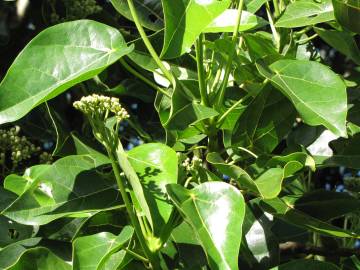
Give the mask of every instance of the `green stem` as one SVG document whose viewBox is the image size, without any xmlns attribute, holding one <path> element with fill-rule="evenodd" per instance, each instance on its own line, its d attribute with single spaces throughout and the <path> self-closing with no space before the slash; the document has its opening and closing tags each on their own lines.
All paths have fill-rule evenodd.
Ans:
<svg viewBox="0 0 360 270">
<path fill-rule="evenodd" d="M 157 91 L 165 95 L 170 98 L 172 96 L 168 93 L 163 89 L 159 87 L 154 83 L 141 74 L 132 67 L 122 58 L 121 57 L 119 61 L 121 64 L 127 71 L 141 80 Z"/>
<path fill-rule="evenodd" d="M 157 54 L 151 43 L 148 38 L 140 22 L 134 5 L 133 0 L 127 0 L 132 17 L 142 39 L 150 54 L 164 75 L 170 82 L 174 87 L 175 83 L 175 80 L 173 76 L 170 71 L 166 68 Z"/>
<path fill-rule="evenodd" d="M 221 124 L 222 122 L 227 116 L 229 114 L 240 104 L 245 101 L 252 96 L 249 94 L 246 95 L 246 96 L 239 100 L 235 103 L 223 114 L 222 115 L 217 121 L 217 124 Z"/>
<path fill-rule="evenodd" d="M 229 77 L 230 75 L 232 64 L 232 60 L 236 52 L 236 48 L 235 47 L 237 38 L 238 38 L 241 20 L 244 3 L 244 0 L 240 0 L 238 8 L 237 19 L 232 38 L 232 42 L 233 46 L 232 45 L 231 51 L 229 55 L 227 64 L 226 65 L 224 77 L 220 90 L 217 102 L 217 107 L 221 107 L 222 104 L 224 99 L 225 94 L 225 90 L 227 86 Z"/>
<path fill-rule="evenodd" d="M 149 260 L 146 258 L 145 258 L 137 253 L 129 249 L 125 248 L 124 249 L 124 250 L 139 260 L 145 262 L 145 263 L 149 263 Z"/>
<path fill-rule="evenodd" d="M 278 18 L 280 15 L 280 9 L 279 5 L 278 0 L 273 0 L 274 10 L 275 18 Z"/>
<path fill-rule="evenodd" d="M 309 37 L 299 40 L 298 40 L 294 42 L 298 44 L 301 45 L 305 44 L 314 39 L 318 37 L 318 35 L 316 32 L 315 34 Z"/>
<path fill-rule="evenodd" d="M 203 61 L 203 34 L 200 34 L 199 38 L 197 40 L 195 45 L 196 51 L 196 57 L 199 86 L 201 98 L 201 103 L 206 106 L 209 106 L 209 101 L 208 101 L 206 84 L 204 68 Z"/>
<path fill-rule="evenodd" d="M 153 253 L 150 251 L 148 247 L 140 226 L 139 221 L 138 221 L 134 212 L 132 204 L 127 194 L 122 180 L 120 174 L 119 168 L 115 158 L 113 154 L 112 153 L 111 149 L 107 149 L 108 155 L 111 161 L 111 163 L 116 180 L 121 195 L 126 207 L 129 217 L 141 246 L 144 252 L 154 268 L 155 269 L 160 269 L 156 266 L 158 266 L 158 262 L 155 257 Z M 117 144 L 121 144 L 120 140 Z"/>
<path fill-rule="evenodd" d="M 267 2 L 265 6 L 266 6 L 266 11 L 267 15 L 270 25 L 270 26 L 273 36 L 276 46 L 276 47 L 279 51 L 280 47 L 280 36 L 276 29 L 272 15 L 270 9 L 269 3 Z"/>
</svg>

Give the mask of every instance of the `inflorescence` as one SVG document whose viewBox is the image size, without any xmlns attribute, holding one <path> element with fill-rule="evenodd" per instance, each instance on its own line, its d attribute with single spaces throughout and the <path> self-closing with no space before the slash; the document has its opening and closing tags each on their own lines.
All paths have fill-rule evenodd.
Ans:
<svg viewBox="0 0 360 270">
<path fill-rule="evenodd" d="M 95 119 L 106 120 L 110 112 L 114 114 L 118 122 L 120 122 L 125 119 L 129 118 L 129 114 L 121 105 L 118 98 L 110 97 L 94 94 L 93 95 L 82 97 L 80 101 L 77 101 L 73 104 L 76 109 L 91 117 Z"/>
<path fill-rule="evenodd" d="M 31 142 L 24 136 L 20 136 L 20 126 L 16 126 L 8 130 L 0 129 L 0 164 L 3 169 L 7 168 L 10 170 L 14 170 L 18 169 L 20 165 L 24 162 L 29 160 L 35 156 L 39 156 L 40 160 L 40 163 L 49 163 L 52 159 L 51 155 L 45 152 L 41 153 L 41 147 L 37 146 Z"/>
</svg>

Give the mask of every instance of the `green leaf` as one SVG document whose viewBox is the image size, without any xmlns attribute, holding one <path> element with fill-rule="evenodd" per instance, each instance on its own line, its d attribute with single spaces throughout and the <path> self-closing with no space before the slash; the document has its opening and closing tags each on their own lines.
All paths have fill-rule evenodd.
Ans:
<svg viewBox="0 0 360 270">
<path fill-rule="evenodd" d="M 245 203 L 241 194 L 237 189 L 230 185 L 222 182 L 209 182 L 200 185 L 191 190 L 188 190 L 179 185 L 168 185 L 167 188 L 169 196 L 181 213 L 184 215 L 185 221 L 189 223 L 195 232 L 204 250 L 207 254 L 209 263 L 211 269 L 227 270 L 232 269 L 237 269 L 239 248 L 241 243 L 242 228 L 245 212 Z"/>
<path fill-rule="evenodd" d="M 38 247 L 36 248 L 32 248 L 25 251 L 18 259 L 15 264 L 10 267 L 5 269 L 12 270 L 47 270 L 51 269 L 62 270 L 70 270 L 72 269 L 71 265 L 60 258 L 48 249 L 43 247 Z"/>
<path fill-rule="evenodd" d="M 159 112 L 161 121 L 164 127 L 169 130 L 184 130 L 192 124 L 194 124 L 202 120 L 213 117 L 218 115 L 218 112 L 211 108 L 200 104 L 199 97 L 199 93 L 197 81 L 189 80 L 184 81 L 177 81 L 176 86 L 171 98 L 171 103 L 169 107 L 168 104 L 169 101 L 167 97 L 163 96 L 161 102 L 165 102 L 167 106 L 163 108 L 160 105 L 158 112 Z"/>
<path fill-rule="evenodd" d="M 321 220 L 326 221 L 331 219 L 340 217 L 348 213 L 358 210 L 360 207 L 360 201 L 352 196 L 346 193 L 342 193 L 330 191 L 320 190 L 315 190 L 300 196 L 289 196 L 282 198 L 286 201 L 294 205 L 294 208 L 309 215 Z"/>
<path fill-rule="evenodd" d="M 107 232 L 102 232 L 94 235 L 86 236 L 81 237 L 76 239 L 73 243 L 73 270 L 80 270 L 87 269 L 92 270 L 103 269 L 102 267 L 104 266 L 111 256 L 121 249 L 125 244 L 129 242 L 133 235 L 134 231 L 132 227 L 127 226 L 122 229 L 121 233 L 117 236 Z"/>
<path fill-rule="evenodd" d="M 72 218 L 68 217 L 60 218 L 40 227 L 39 235 L 47 239 L 70 242 L 73 241 L 76 236 L 80 233 L 84 225 L 94 216 L 96 212 L 90 214 L 86 217 Z"/>
<path fill-rule="evenodd" d="M 286 202 L 280 198 L 275 198 L 273 199 L 260 201 L 260 206 L 264 211 L 269 213 L 287 222 L 299 227 L 305 228 L 314 232 L 327 236 L 339 237 L 346 238 L 359 238 L 360 236 L 353 232 L 348 231 L 337 227 L 306 214 L 294 208 L 290 201 Z"/>
<path fill-rule="evenodd" d="M 94 21 L 86 20 L 81 20 L 59 24 L 46 29 L 34 38 L 24 49 L 14 61 L 0 85 L 0 124 L 17 120 L 22 117 L 35 107 L 48 100 L 55 97 L 76 84 L 91 78 L 99 73 L 107 67 L 132 50 L 132 47 L 127 47 L 125 41 L 121 35 L 116 29 Z"/>
<path fill-rule="evenodd" d="M 268 269 L 272 266 L 278 264 L 279 242 L 276 236 L 272 232 L 272 224 L 268 217 L 255 205 L 251 205 L 248 203 L 246 209 L 246 213 L 243 226 L 244 239 L 242 242 L 240 253 L 240 260 L 246 262 L 248 268 L 259 269 Z M 246 269 L 240 262 L 240 269 Z"/>
<path fill-rule="evenodd" d="M 349 1 L 333 0 L 332 3 L 333 3 L 334 11 L 336 19 L 340 25 L 349 30 L 356 33 L 360 33 L 360 6 L 358 1 L 354 0 Z"/>
<path fill-rule="evenodd" d="M 120 206 L 119 195 L 116 184 L 111 175 L 106 176 L 95 168 L 105 164 L 95 160 L 96 156 L 86 155 L 80 156 L 70 156 L 60 159 L 46 169 L 42 170 L 32 181 L 31 186 L 14 201 L 3 213 L 7 217 L 19 223 L 33 225 L 41 225 L 46 224 L 56 219 L 78 213 L 83 213 L 113 208 Z"/>
<path fill-rule="evenodd" d="M 220 1 L 214 0 L 201 1 L 197 0 L 162 0 L 165 19 L 165 30 L 164 45 L 162 50 L 161 57 L 166 58 L 174 58 L 180 56 L 190 49 L 197 38 L 210 23 L 229 7 L 231 0 L 224 0 Z"/>
<path fill-rule="evenodd" d="M 359 145 L 360 138 L 360 134 L 356 134 L 356 135 L 348 139 L 339 138 L 338 140 L 332 141 L 330 143 L 331 148 L 334 152 L 330 155 L 318 155 L 314 156 L 315 161 L 318 166 L 332 167 L 337 166 L 344 166 L 350 168 L 356 169 L 360 169 L 360 143 Z"/>
<path fill-rule="evenodd" d="M 296 116 L 296 112 L 291 103 L 286 98 L 271 87 L 265 87 L 261 92 L 248 106 L 243 113 L 242 113 L 233 130 L 229 131 L 227 129 L 224 133 L 225 146 L 235 148 L 238 146 L 246 148 L 258 154 L 271 153 L 291 129 Z"/>
<path fill-rule="evenodd" d="M 139 176 L 150 211 L 152 218 L 152 226 L 156 236 L 160 236 L 161 230 L 168 221 L 173 208 L 173 206 L 168 202 L 166 192 L 166 184 L 173 184 L 177 183 L 178 173 L 178 159 L 175 151 L 166 145 L 158 143 L 149 143 L 138 146 L 127 152 L 129 162 Z"/>
<path fill-rule="evenodd" d="M 254 34 L 249 34 L 247 33 L 243 35 L 245 43 L 246 43 L 251 60 L 255 62 L 259 59 L 262 59 L 267 57 L 271 57 L 276 59 L 280 58 L 280 54 L 277 51 L 272 40 L 272 36 L 267 33 L 262 32 L 258 32 Z"/>
<path fill-rule="evenodd" d="M 350 33 L 343 31 L 331 30 L 319 28 L 314 28 L 315 31 L 324 41 L 337 50 L 347 56 L 351 59 L 357 64 L 360 65 L 360 51 L 354 38 Z"/>
<path fill-rule="evenodd" d="M 208 33 L 229 32 L 233 32 L 236 24 L 238 11 L 235 9 L 226 9 L 221 15 L 216 18 L 205 28 L 203 32 Z M 245 31 L 259 28 L 264 26 L 268 24 L 268 22 L 262 18 L 255 15 L 246 11 L 242 12 L 241 22 L 239 27 L 239 31 L 241 32 Z"/>
<path fill-rule="evenodd" d="M 291 175 L 302 168 L 304 166 L 302 164 L 296 161 L 291 161 L 285 164 L 283 168 L 271 168 L 262 173 L 257 179 L 253 180 L 251 176 L 247 172 L 241 168 L 235 165 L 231 164 L 226 164 L 218 153 L 212 152 L 207 155 L 206 160 L 216 168 L 222 173 L 238 181 L 241 187 L 243 187 L 259 195 L 263 198 L 269 199 L 274 198 L 278 196 L 280 192 L 282 187 L 282 183 L 285 178 Z"/>
<path fill-rule="evenodd" d="M 162 6 L 161 1 L 157 0 L 134 0 L 134 4 L 140 23 L 142 26 L 154 31 L 162 30 L 164 24 Z M 133 20 L 127 1 L 121 0 L 110 0 L 111 3 L 118 12 L 123 16 L 129 20 L 133 21 Z"/>
<path fill-rule="evenodd" d="M 246 0 L 244 1 L 246 9 L 246 10 L 252 13 L 256 13 L 262 6 L 264 4 L 269 1 L 267 0 Z"/>
<path fill-rule="evenodd" d="M 21 176 L 14 174 L 8 175 L 4 180 L 4 188 L 20 196 L 23 193 L 29 188 L 30 188 L 32 184 L 39 174 L 48 169 L 51 165 L 43 164 L 39 165 L 36 165 L 26 170 L 23 176 Z"/>
<path fill-rule="evenodd" d="M 319 125 L 323 125 L 337 135 L 347 137 L 346 128 L 347 103 L 346 86 L 340 77 L 325 66 L 319 63 L 305 60 L 280 60 L 270 65 L 268 69 L 261 65 L 257 64 L 260 73 L 265 77 L 271 80 L 274 85 L 280 89 L 282 93 L 290 99 L 303 119 L 305 123 L 314 126 Z"/>
<path fill-rule="evenodd" d="M 0 269 L 7 269 L 11 266 L 15 264 L 19 258 L 23 254 L 27 251 L 27 249 L 34 247 L 39 244 L 41 238 L 31 238 L 16 242 L 12 244 L 11 244 L 0 250 Z"/>
<path fill-rule="evenodd" d="M 317 260 L 297 259 L 299 260 L 292 260 L 292 261 L 270 269 L 273 270 L 296 270 L 300 269 L 315 270 L 341 270 L 337 266 L 331 263 L 319 261 Z"/>
<path fill-rule="evenodd" d="M 289 28 L 300 27 L 310 25 L 314 25 L 320 23 L 330 21 L 335 19 L 332 5 L 331 0 L 325 0 L 317 2 L 312 0 L 300 0 L 292 2 L 288 5 L 284 13 L 280 17 L 274 26 L 281 27 Z"/>
<path fill-rule="evenodd" d="M 0 235 L 0 248 L 2 248 L 14 243 L 33 237 L 37 231 L 37 228 L 36 228 L 32 226 L 23 225 L 15 222 L 3 216 L 0 216 L 0 231 L 2 232 Z"/>
</svg>

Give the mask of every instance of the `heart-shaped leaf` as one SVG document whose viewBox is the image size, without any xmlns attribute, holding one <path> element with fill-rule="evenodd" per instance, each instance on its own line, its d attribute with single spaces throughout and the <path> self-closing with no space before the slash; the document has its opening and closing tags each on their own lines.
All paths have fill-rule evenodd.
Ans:
<svg viewBox="0 0 360 270">
<path fill-rule="evenodd" d="M 282 93 L 290 99 L 303 119 L 305 123 L 315 126 L 321 124 L 337 135 L 347 137 L 346 126 L 347 104 L 346 85 L 338 75 L 333 72 L 327 67 L 317 62 L 302 60 L 280 60 L 270 65 L 268 69 L 261 64 L 257 64 L 260 73 L 271 81 L 276 87 L 280 89 Z"/>
<path fill-rule="evenodd" d="M 127 47 L 126 43 L 119 31 L 114 28 L 94 21 L 86 20 L 80 20 L 59 24 L 46 29 L 36 36 L 23 50 L 14 61 L 0 85 L 0 124 L 17 120 L 22 117 L 35 107 L 44 102 L 55 97 L 76 84 L 89 79 L 93 77 L 127 53 L 131 52 L 132 47 Z"/>
</svg>

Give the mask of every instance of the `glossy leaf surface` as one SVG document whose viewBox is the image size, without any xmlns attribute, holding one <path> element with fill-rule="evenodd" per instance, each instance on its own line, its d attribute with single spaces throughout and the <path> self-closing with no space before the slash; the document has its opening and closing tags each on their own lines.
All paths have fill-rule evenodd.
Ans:
<svg viewBox="0 0 360 270">
<path fill-rule="evenodd" d="M 73 262 L 73 270 L 80 270 L 84 269 L 95 270 L 102 269 L 111 256 L 121 249 L 125 245 L 129 242 L 134 232 L 133 228 L 129 226 L 125 226 L 121 232 L 118 236 L 116 236 L 110 233 L 104 232 L 97 234 L 88 236 L 84 236 L 76 239 L 73 244 L 74 253 Z"/>
<path fill-rule="evenodd" d="M 164 44 L 161 56 L 164 58 L 172 58 L 180 56 L 188 50 L 193 44 L 201 32 L 216 18 L 229 7 L 231 0 L 225 0 L 221 1 L 213 0 L 162 0 L 165 19 L 165 31 Z"/>
<path fill-rule="evenodd" d="M 75 213 L 88 212 L 116 207 L 121 204 L 114 180 L 109 176 L 102 175 L 96 168 L 105 163 L 100 163 L 93 157 L 89 155 L 81 156 L 69 156 L 59 160 L 37 175 L 33 180 L 31 186 L 14 201 L 2 214 L 22 224 L 40 225 L 48 223 L 53 220 Z"/>
<path fill-rule="evenodd" d="M 329 21 L 334 20 L 334 14 L 332 5 L 331 0 L 326 0 L 318 2 L 311 0 L 300 0 L 292 2 L 288 5 L 285 11 L 278 20 L 275 25 L 278 27 L 283 27 L 287 28 L 300 27 L 310 25 L 315 25 L 315 24 Z"/>
<path fill-rule="evenodd" d="M 166 145 L 158 143 L 150 143 L 148 144 L 141 145 L 127 152 L 130 163 L 138 175 L 144 190 L 146 200 L 148 204 L 152 218 L 155 234 L 159 236 L 162 228 L 169 219 L 173 206 L 167 201 L 166 190 L 166 184 L 173 184 L 177 183 L 178 173 L 178 159 L 175 151 Z"/>
<path fill-rule="evenodd" d="M 227 9 L 219 16 L 207 26 L 203 32 L 209 33 L 226 32 L 233 32 L 236 25 L 237 15 L 237 10 L 233 9 Z M 242 12 L 241 22 L 239 27 L 239 31 L 245 31 L 262 27 L 268 24 L 268 22 L 262 18 L 255 15 L 246 11 Z"/>
<path fill-rule="evenodd" d="M 197 235 L 205 252 L 206 252 L 211 269 L 237 269 L 237 259 L 241 241 L 242 224 L 244 219 L 245 211 L 245 207 L 244 200 L 240 192 L 235 188 L 228 184 L 220 182 L 208 182 L 200 185 L 191 190 L 188 190 L 179 185 L 167 185 L 168 193 L 171 199 L 183 215 L 185 219 L 191 226 Z"/>
<path fill-rule="evenodd" d="M 347 108 L 346 86 L 339 76 L 333 72 L 327 67 L 316 62 L 300 60 L 280 60 L 270 65 L 268 70 L 258 65 L 259 70 L 263 76 L 271 80 L 274 85 L 280 89 L 282 93 L 290 99 L 305 122 L 310 125 L 323 125 L 337 135 L 347 137 L 345 122 L 346 122 Z"/>
<path fill-rule="evenodd" d="M 130 52 L 132 48 L 127 46 L 122 36 L 116 29 L 94 21 L 86 20 L 80 20 L 56 25 L 45 30 L 35 37 L 22 51 L 11 66 L 0 85 L 0 124 L 17 120 L 22 117 L 32 109 L 42 103 L 57 96 L 72 86 L 93 77 L 124 55 Z"/>
</svg>

